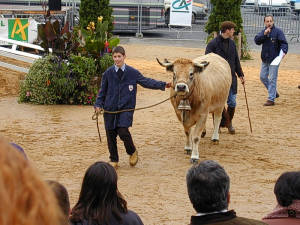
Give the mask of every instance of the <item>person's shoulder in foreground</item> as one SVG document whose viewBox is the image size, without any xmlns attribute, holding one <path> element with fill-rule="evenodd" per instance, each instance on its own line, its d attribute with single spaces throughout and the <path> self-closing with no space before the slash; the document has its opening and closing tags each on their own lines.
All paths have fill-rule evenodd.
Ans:
<svg viewBox="0 0 300 225">
<path fill-rule="evenodd" d="M 228 205 L 230 201 L 230 195 L 229 191 L 230 183 L 230 179 L 223 167 L 213 160 L 205 160 L 189 169 L 186 176 L 187 188 L 189 197 L 194 209 L 196 210 L 197 214 L 191 217 L 190 225 L 200 225 L 204 224 L 217 225 L 259 225 L 265 224 L 264 222 L 252 219 L 240 217 L 237 217 L 234 210 L 228 210 Z"/>
<path fill-rule="evenodd" d="M 121 213 L 122 220 L 121 222 L 116 219 L 117 218 L 112 217 L 111 221 L 106 225 L 143 225 L 143 223 L 141 219 L 134 211 L 128 210 L 128 212 L 126 213 Z M 87 220 L 83 220 L 79 222 L 72 222 L 71 225 L 99 225 L 99 224 L 95 222 L 96 223 L 91 223 Z"/>
<path fill-rule="evenodd" d="M 300 171 L 293 171 L 291 172 L 286 172 L 281 175 L 276 182 L 274 189 L 274 193 L 276 197 L 277 201 L 277 205 L 272 212 L 267 215 L 263 218 L 263 221 L 270 225 L 286 225 L 284 224 L 293 225 L 300 224 Z"/>
</svg>

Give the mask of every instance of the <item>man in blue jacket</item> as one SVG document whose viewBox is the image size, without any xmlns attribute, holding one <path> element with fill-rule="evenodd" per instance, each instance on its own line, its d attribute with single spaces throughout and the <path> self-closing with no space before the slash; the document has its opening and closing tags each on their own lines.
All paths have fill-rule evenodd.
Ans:
<svg viewBox="0 0 300 225">
<path fill-rule="evenodd" d="M 172 85 L 168 83 L 144 77 L 139 71 L 130 66 L 126 65 L 124 61 L 126 57 L 124 48 L 122 46 L 118 46 L 113 49 L 112 54 L 114 65 L 107 69 L 102 76 L 101 87 L 95 105 L 96 112 L 100 112 L 101 110 L 112 111 L 117 111 L 131 109 L 135 109 L 136 104 L 137 83 L 145 88 L 164 90 Z M 130 155 L 129 162 L 131 166 L 135 166 L 138 161 L 138 153 L 133 142 L 131 135 L 128 128 L 132 126 L 133 117 L 134 111 L 128 111 L 115 114 L 104 113 L 104 120 L 108 146 L 110 155 L 110 164 L 115 168 L 117 168 L 119 159 L 117 145 L 117 134 L 123 142 L 127 153 Z"/>
<path fill-rule="evenodd" d="M 257 45 L 262 45 L 262 49 L 261 54 L 262 64 L 260 74 L 260 79 L 268 91 L 268 99 L 264 105 L 265 106 L 273 106 L 275 103 L 275 98 L 279 97 L 277 90 L 277 81 L 279 65 L 271 65 L 272 61 L 279 55 L 282 49 L 283 57 L 287 54 L 288 50 L 288 44 L 286 40 L 285 36 L 282 30 L 274 26 L 274 21 L 272 15 L 268 15 L 264 17 L 265 29 L 256 35 L 254 40 Z"/>
</svg>

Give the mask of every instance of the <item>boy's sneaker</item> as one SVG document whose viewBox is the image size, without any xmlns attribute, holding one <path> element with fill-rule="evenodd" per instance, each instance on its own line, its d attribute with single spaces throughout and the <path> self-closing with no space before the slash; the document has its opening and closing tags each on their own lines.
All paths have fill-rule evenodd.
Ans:
<svg viewBox="0 0 300 225">
<path fill-rule="evenodd" d="M 108 163 L 113 167 L 116 169 L 117 169 L 119 165 L 118 166 L 118 162 L 114 162 L 110 161 Z"/>
<path fill-rule="evenodd" d="M 130 166 L 135 166 L 137 164 L 138 160 L 138 154 L 137 149 L 131 156 L 130 154 L 129 161 Z"/>
</svg>

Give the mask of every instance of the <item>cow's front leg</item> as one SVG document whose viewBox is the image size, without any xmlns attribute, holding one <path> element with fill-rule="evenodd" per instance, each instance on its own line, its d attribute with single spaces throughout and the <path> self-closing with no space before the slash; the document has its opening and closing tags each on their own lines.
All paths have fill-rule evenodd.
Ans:
<svg viewBox="0 0 300 225">
<path fill-rule="evenodd" d="M 200 117 L 196 124 L 195 128 L 192 135 L 192 149 L 191 162 L 193 163 L 197 163 L 199 159 L 199 153 L 198 148 L 200 141 L 202 132 L 205 127 L 206 122 L 208 114 L 209 113 L 202 113 Z"/>
<path fill-rule="evenodd" d="M 215 111 L 214 114 L 214 118 L 213 116 L 214 122 L 213 120 L 214 127 L 213 134 L 211 140 L 216 144 L 220 143 L 219 142 L 219 128 L 222 117 L 222 111 Z"/>
<path fill-rule="evenodd" d="M 191 128 L 188 128 L 184 127 L 185 134 L 186 136 L 186 140 L 184 148 L 185 153 L 190 155 L 192 151 L 192 147 L 191 136 Z"/>
</svg>

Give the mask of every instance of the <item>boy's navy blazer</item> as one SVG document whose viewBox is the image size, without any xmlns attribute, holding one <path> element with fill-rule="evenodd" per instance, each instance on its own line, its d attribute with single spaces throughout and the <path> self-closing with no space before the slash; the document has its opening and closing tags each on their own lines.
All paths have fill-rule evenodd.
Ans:
<svg viewBox="0 0 300 225">
<path fill-rule="evenodd" d="M 139 71 L 127 65 L 126 64 L 124 72 L 120 80 L 115 70 L 115 66 L 112 66 L 105 71 L 102 77 L 101 85 L 98 96 L 96 100 L 95 107 L 99 107 L 103 109 L 109 111 L 115 111 L 127 109 L 134 109 L 136 105 L 137 84 L 138 84 L 146 88 L 155 89 L 165 90 L 166 82 L 159 81 L 149 78 L 144 77 Z M 118 114 L 114 114 L 104 113 L 104 117 L 105 127 L 108 131 L 119 127 L 128 127 L 132 126 L 133 117 L 134 111 L 124 112 Z"/>
</svg>

